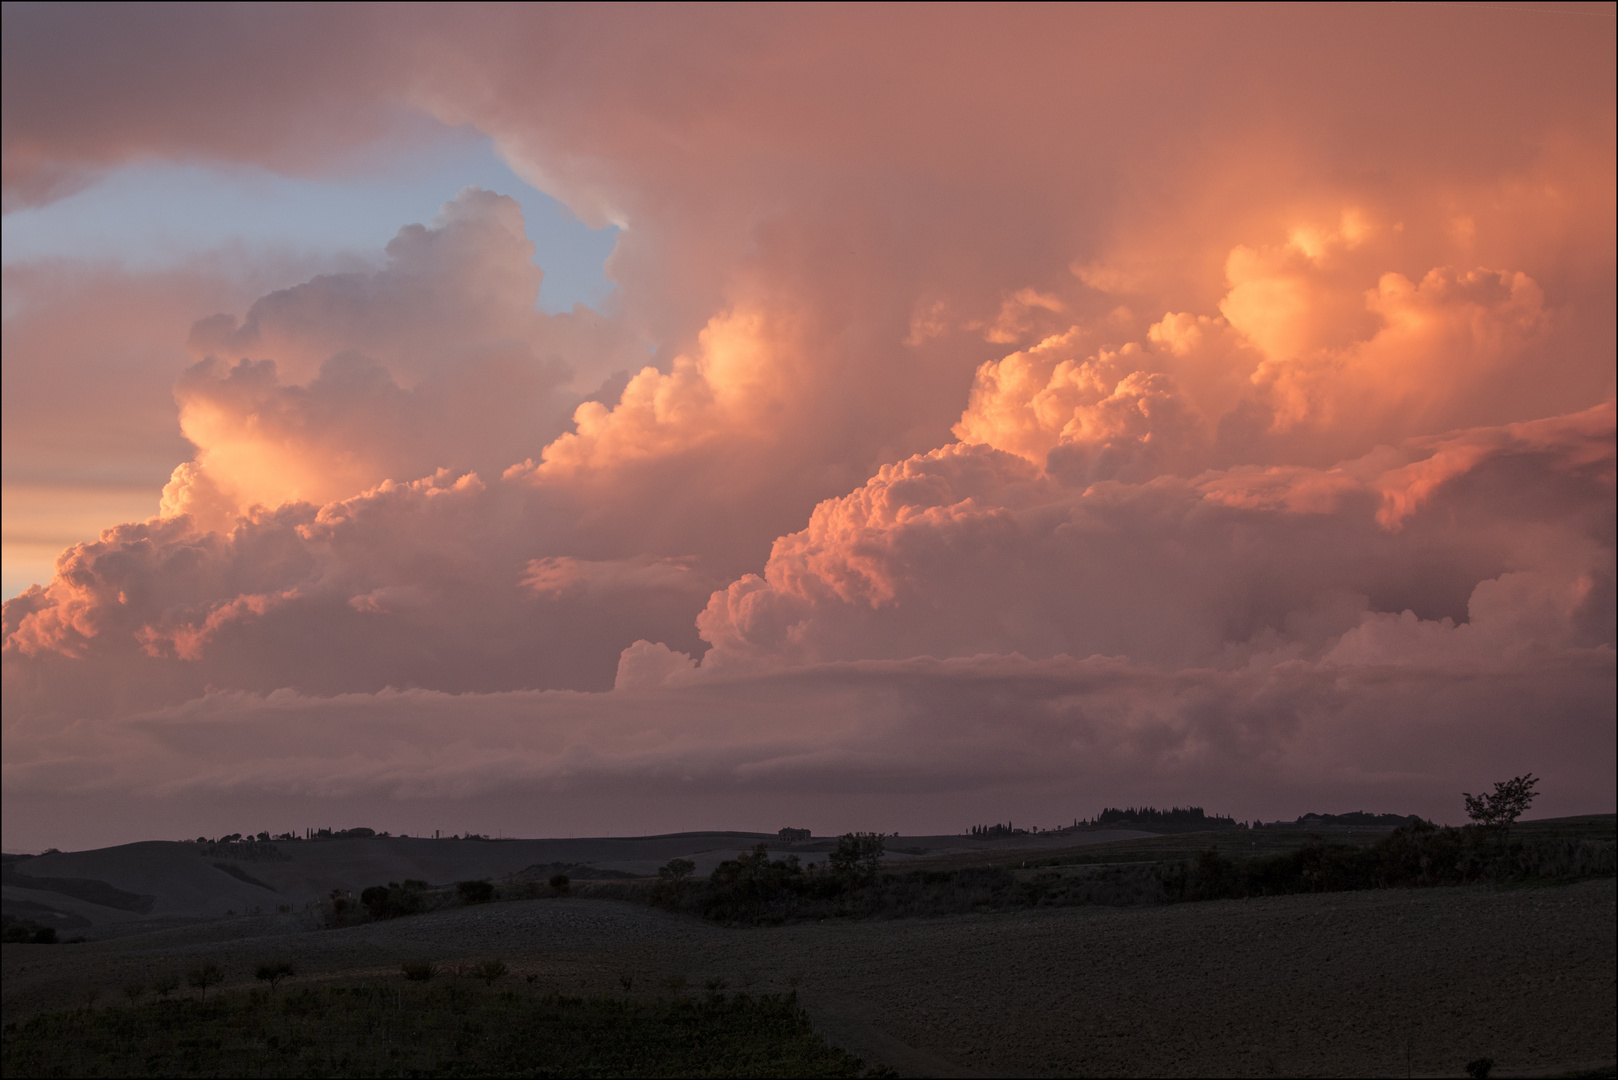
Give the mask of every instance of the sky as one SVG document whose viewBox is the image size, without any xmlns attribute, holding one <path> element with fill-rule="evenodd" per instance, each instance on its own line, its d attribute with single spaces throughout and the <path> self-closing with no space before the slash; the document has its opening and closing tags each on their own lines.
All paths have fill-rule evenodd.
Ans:
<svg viewBox="0 0 1618 1080">
<path fill-rule="evenodd" d="M 79 274 L 97 266 L 151 277 L 176 273 L 211 256 L 218 263 L 238 262 L 249 252 L 281 262 L 279 284 L 295 285 L 313 269 L 373 263 L 403 221 L 432 218 L 441 204 L 469 185 L 501 191 L 524 205 L 526 231 L 544 273 L 537 306 L 550 314 L 568 311 L 575 302 L 601 309 L 610 303 L 612 285 L 602 273 L 617 231 L 612 225 L 592 230 L 560 203 L 524 182 L 500 159 L 491 140 L 469 129 L 443 127 L 428 138 L 389 148 L 373 163 L 323 176 L 283 175 L 253 164 L 201 161 L 139 161 L 115 165 L 88 186 L 50 202 L 9 206 L 2 221 L 9 335 L 11 306 L 45 299 L 27 285 L 44 265 Z M 34 391 L 45 372 L 6 363 L 3 586 L 6 600 L 34 585 L 49 585 L 56 556 L 70 544 L 95 539 L 108 522 L 143 519 L 155 511 L 177 456 L 189 456 L 174 416 L 169 392 L 173 379 L 187 364 L 183 335 L 152 341 L 153 372 L 140 375 L 151 410 L 144 430 L 120 447 L 95 446 L 72 456 L 40 439 L 28 418 L 39 414 Z M 84 445 L 83 433 L 74 432 L 71 441 Z"/>
<path fill-rule="evenodd" d="M 546 836 L 793 827 L 947 833 L 992 820 L 1055 827 L 1114 805 L 1198 805 L 1245 820 L 1364 809 L 1460 820 L 1461 794 L 1530 770 L 1542 778 L 1537 814 L 1611 813 L 1618 799 L 1615 549 L 1615 5 L 977 7 L 7 5 L 4 9 L 4 705 L 1 839 L 7 851 L 319 826 Z"/>
</svg>

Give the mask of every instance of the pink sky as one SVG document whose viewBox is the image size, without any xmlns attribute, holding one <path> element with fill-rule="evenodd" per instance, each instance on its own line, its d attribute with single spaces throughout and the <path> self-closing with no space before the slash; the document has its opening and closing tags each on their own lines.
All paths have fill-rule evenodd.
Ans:
<svg viewBox="0 0 1618 1080">
<path fill-rule="evenodd" d="M 160 460 L 173 476 L 56 558 L 54 578 L 4 603 L 4 842 L 8 850 L 319 824 L 553 835 L 786 826 L 949 832 L 994 819 L 1056 826 L 1114 803 L 1195 803 L 1245 819 L 1364 809 L 1460 818 L 1460 793 L 1529 769 L 1542 777 L 1541 813 L 1612 812 L 1615 804 L 1615 5 L 1319 7 L 351 7 L 7 8 L 3 173 L 8 213 L 47 206 L 135 166 L 164 161 L 313 178 L 358 174 L 448 130 L 481 132 L 516 173 L 594 226 L 617 225 L 609 301 L 548 315 L 522 204 L 471 186 L 364 258 L 225 244 L 159 267 L 81 256 L 6 263 L 7 534 L 76 505 L 51 462 Z"/>
</svg>

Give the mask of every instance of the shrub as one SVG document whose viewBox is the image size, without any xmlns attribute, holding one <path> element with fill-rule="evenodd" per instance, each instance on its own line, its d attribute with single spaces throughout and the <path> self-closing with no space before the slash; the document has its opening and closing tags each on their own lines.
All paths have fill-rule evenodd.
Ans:
<svg viewBox="0 0 1618 1080">
<path fill-rule="evenodd" d="M 570 888 L 570 880 L 568 876 L 564 874 L 559 873 L 550 877 L 548 883 L 553 891 L 558 894 L 566 894 Z"/>
<path fill-rule="evenodd" d="M 364 889 L 360 895 L 360 901 L 374 920 L 386 917 L 386 912 L 388 889 L 384 886 L 372 886 Z"/>
<path fill-rule="evenodd" d="M 493 885 L 487 881 L 461 881 L 456 884 L 457 893 L 464 904 L 474 904 L 487 903 L 493 899 Z"/>
<path fill-rule="evenodd" d="M 498 979 L 504 977 L 508 972 L 508 968 L 502 960 L 496 958 L 481 962 L 473 967 L 471 971 L 472 976 L 481 980 L 488 986 Z"/>
<path fill-rule="evenodd" d="M 770 860 L 766 844 L 760 843 L 749 853 L 741 853 L 736 859 L 722 861 L 711 874 L 704 902 L 704 913 L 712 918 L 731 920 L 740 918 L 757 919 L 775 902 L 792 893 L 803 891 L 804 873 L 796 855 L 789 856 L 784 860 Z"/>
<path fill-rule="evenodd" d="M 377 885 L 366 888 L 360 895 L 360 902 L 372 919 L 381 920 L 413 914 L 421 910 L 423 905 L 423 893 L 426 887 L 426 883 L 412 879 L 401 885 L 391 882 L 386 886 Z"/>
<path fill-rule="evenodd" d="M 881 874 L 862 861 L 858 835 L 845 836 L 840 855 L 827 870 L 801 866 L 795 856 L 772 861 L 764 844 L 720 864 L 704 883 L 662 872 L 649 890 L 615 894 L 723 922 L 766 924 L 833 917 L 895 918 L 1041 906 L 1088 904 L 1121 906 L 1382 888 L 1610 876 L 1618 863 L 1618 845 L 1603 839 L 1549 839 L 1502 844 L 1494 834 L 1474 828 L 1442 828 L 1416 818 L 1368 846 L 1315 841 L 1290 851 L 1250 858 L 1232 858 L 1213 848 L 1184 861 L 1138 862 L 1018 874 L 1000 866 Z"/>
<path fill-rule="evenodd" d="M 676 858 L 658 869 L 658 876 L 663 881 L 681 883 L 695 871 L 696 865 L 693 861 L 682 858 Z"/>
<path fill-rule="evenodd" d="M 406 962 L 401 965 L 401 971 L 407 980 L 415 982 L 424 982 L 430 980 L 438 974 L 438 969 L 436 965 L 426 961 Z"/>
<path fill-rule="evenodd" d="M 29 920 L 18 919 L 11 916 L 4 916 L 3 930 L 0 930 L 0 941 L 11 943 L 54 944 L 58 941 L 56 928 L 44 926 Z"/>
<path fill-rule="evenodd" d="M 850 887 L 857 887 L 874 881 L 879 872 L 885 849 L 884 837 L 875 833 L 849 833 L 839 838 L 837 847 L 828 857 L 828 867 L 832 875 Z"/>
</svg>

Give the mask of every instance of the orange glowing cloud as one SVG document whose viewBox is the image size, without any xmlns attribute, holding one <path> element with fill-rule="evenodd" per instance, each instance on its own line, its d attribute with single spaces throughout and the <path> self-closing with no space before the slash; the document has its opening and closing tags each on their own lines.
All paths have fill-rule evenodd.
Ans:
<svg viewBox="0 0 1618 1080">
<path fill-rule="evenodd" d="M 308 170 L 342 165 L 332 146 L 398 136 L 388 110 L 484 131 L 514 167 L 592 222 L 620 224 L 612 304 L 550 317 L 535 309 L 541 276 L 518 206 L 494 192 L 463 190 L 434 221 L 404 227 L 370 267 L 311 268 L 169 318 L 192 361 L 161 372 L 183 434 L 159 513 L 66 549 L 52 581 L 4 605 L 6 798 L 41 798 L 51 784 L 92 792 L 317 790 L 333 797 L 455 799 L 594 783 L 634 801 L 718 792 L 766 806 L 772 790 L 902 792 L 923 804 L 1026 785 L 1054 799 L 1131 780 L 1170 799 L 1186 783 L 1283 802 L 1330 790 L 1367 803 L 1461 783 L 1441 748 L 1465 744 L 1466 768 L 1508 772 L 1533 747 L 1591 809 L 1610 805 L 1618 573 L 1614 557 L 1614 41 L 1543 14 L 1428 5 L 1383 8 L 635 9 L 624 18 L 588 8 L 374 8 L 245 15 L 234 40 L 261 71 L 352 51 L 352 66 L 263 99 L 263 139 L 244 139 L 240 94 L 195 95 L 202 57 L 167 48 L 185 105 L 62 12 L 7 11 L 8 30 L 41 34 L 40 55 L 7 67 L 7 198 L 35 203 L 141 154 Z M 52 98 L 51 58 L 74 50 L 121 57 L 79 97 Z M 94 306 L 79 297 L 6 323 L 79 356 L 66 324 Z M 104 311 L 149 339 L 131 300 L 150 284 L 111 277 Z M 248 763 L 205 740 L 189 751 L 185 732 L 235 730 L 262 750 Z M 114 125 L 90 106 L 135 81 Z M 184 14 L 132 17 L 155 36 Z M 65 393 L 35 395 L 41 409 L 74 410 Z M 1543 740 L 1529 715 L 1558 709 Z"/>
</svg>

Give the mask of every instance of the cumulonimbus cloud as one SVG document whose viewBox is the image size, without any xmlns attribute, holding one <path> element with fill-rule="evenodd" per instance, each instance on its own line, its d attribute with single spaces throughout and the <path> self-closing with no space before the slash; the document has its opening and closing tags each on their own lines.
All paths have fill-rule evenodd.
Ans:
<svg viewBox="0 0 1618 1080">
<path fill-rule="evenodd" d="M 476 8 L 457 20 L 401 8 L 384 32 L 352 11 L 329 25 L 366 60 L 311 92 L 476 125 L 529 177 L 620 232 L 613 309 L 544 316 L 520 210 L 497 193 L 464 191 L 431 223 L 405 227 L 374 267 L 321 273 L 195 324 L 175 399 L 192 455 L 174 470 L 160 514 L 64 552 L 53 581 L 5 604 L 6 798 L 56 789 L 440 798 L 589 782 L 633 792 L 908 791 L 920 801 L 1018 785 L 1176 799 L 1207 793 L 1285 801 L 1312 791 L 1436 812 L 1424 793 L 1474 770 L 1542 772 L 1592 807 L 1610 805 L 1614 626 L 1612 42 L 1571 41 L 1547 54 L 1445 11 L 1246 14 L 948 11 L 922 25 L 896 10 L 660 14 L 649 10 L 604 37 L 589 11 Z M 291 94 L 263 146 L 223 137 L 231 97 L 112 135 L 70 100 L 13 131 L 7 89 L 7 197 L 38 201 L 83 174 L 147 153 L 306 168 L 337 159 L 321 140 L 398 134 L 371 111 L 298 143 L 306 97 Z M 1365 86 L 1358 49 L 1370 40 L 1389 58 L 1386 80 Z M 1387 111 L 1371 140 L 1358 117 Z"/>
<path fill-rule="evenodd" d="M 818 506 L 805 530 L 779 539 L 762 577 L 749 575 L 715 595 L 698 621 L 711 650 L 703 666 L 772 666 L 910 655 L 1121 655 L 1171 668 L 1232 665 L 1274 648 L 1315 651 L 1330 643 L 1374 637 L 1380 613 L 1418 612 L 1467 640 L 1500 648 L 1611 646 L 1613 597 L 1609 513 L 1613 509 L 1614 411 L 1611 402 L 1579 415 L 1392 446 L 1329 470 L 1305 468 L 1208 471 L 1189 479 L 1161 475 L 1143 484 L 1073 482 L 993 448 L 960 444 L 886 468 L 859 491 Z M 1527 547 L 1515 528 L 1532 519 L 1536 539 Z"/>
</svg>

